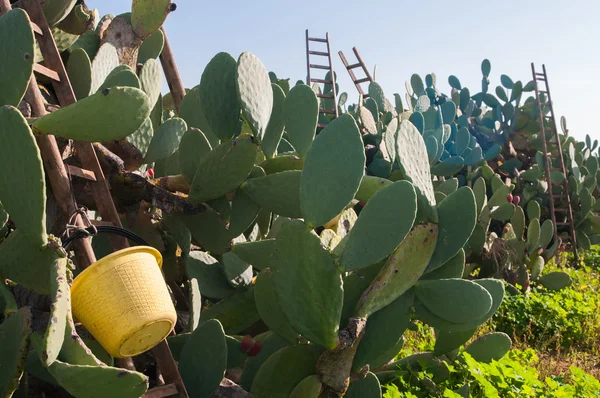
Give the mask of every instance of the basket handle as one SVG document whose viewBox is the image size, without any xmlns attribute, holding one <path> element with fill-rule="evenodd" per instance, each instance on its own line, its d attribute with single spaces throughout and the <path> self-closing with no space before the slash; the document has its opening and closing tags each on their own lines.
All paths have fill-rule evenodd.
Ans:
<svg viewBox="0 0 600 398">
<path fill-rule="evenodd" d="M 83 238 L 95 235 L 98 233 L 115 234 L 119 235 L 128 239 L 140 245 L 145 246 L 149 246 L 149 244 L 142 238 L 136 234 L 130 231 L 120 227 L 110 226 L 93 226 L 78 229 L 75 233 L 64 240 L 63 245 L 65 249 L 76 239 Z"/>
</svg>

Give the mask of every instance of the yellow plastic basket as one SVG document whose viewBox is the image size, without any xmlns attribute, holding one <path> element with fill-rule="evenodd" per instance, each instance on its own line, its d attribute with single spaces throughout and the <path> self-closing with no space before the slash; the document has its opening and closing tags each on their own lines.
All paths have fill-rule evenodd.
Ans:
<svg viewBox="0 0 600 398">
<path fill-rule="evenodd" d="M 118 251 L 99 260 L 83 271 L 76 277 L 71 288 L 73 315 L 86 328 L 111 356 L 118 358 L 125 358 L 138 355 L 154 347 L 167 337 L 176 323 L 177 315 L 161 271 L 162 257 L 159 251 L 149 246 L 137 246 Z"/>
</svg>

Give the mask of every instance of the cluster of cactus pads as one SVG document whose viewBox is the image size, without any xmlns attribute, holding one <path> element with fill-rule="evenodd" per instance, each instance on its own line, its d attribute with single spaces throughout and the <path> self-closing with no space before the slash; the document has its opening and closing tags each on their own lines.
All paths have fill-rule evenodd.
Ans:
<svg viewBox="0 0 600 398">
<path fill-rule="evenodd" d="M 480 361 L 498 360 L 512 347 L 510 337 L 499 332 L 472 338 L 501 305 L 507 285 L 511 294 L 521 294 L 513 285 L 527 289 L 531 280 L 553 290 L 572 283 L 565 273 L 542 274 L 543 268 L 561 246 L 547 213 L 548 185 L 543 176 L 535 109 L 531 98 L 521 104 L 522 93 L 534 89 L 503 75 L 495 97 L 488 92 L 491 65 L 484 60 L 482 91 L 474 96 L 451 75 L 452 96 L 437 91 L 435 75 L 413 76 L 407 86 L 406 108 L 399 94 L 393 106 L 377 83 L 370 83 L 368 99 L 345 108 L 347 94 L 341 93 L 339 118 L 319 116 L 319 88 L 276 77 L 252 53 L 215 55 L 205 68 L 198 85 L 190 89 L 179 106 L 161 93 L 162 71 L 157 59 L 165 42 L 160 26 L 175 6 L 169 1 L 133 0 L 132 13 L 100 17 L 81 1 L 48 0 L 43 7 L 67 68 L 78 102 L 39 118 L 28 117 L 23 99 L 35 62 L 41 60 L 26 13 L 18 8 L 0 17 L 0 67 L 0 226 L 2 230 L 0 261 L 0 397 L 26 393 L 30 378 L 78 397 L 139 397 L 155 382 L 153 368 L 136 362 L 138 371 L 122 370 L 72 316 L 69 290 L 75 268 L 61 244 L 46 207 L 52 192 L 47 191 L 45 169 L 35 136 L 49 134 L 67 140 L 128 145 L 137 151 L 136 161 L 116 170 L 103 163 L 124 222 L 162 252 L 164 276 L 181 316 L 169 344 L 190 397 L 210 397 L 227 378 L 255 397 L 381 397 L 381 385 L 401 378 L 413 383 L 412 372 L 422 369 L 433 375 L 425 387 L 432 390 L 450 376 L 445 362 L 458 360 L 463 349 Z M 600 221 L 595 214 L 599 163 L 594 142 L 576 143 L 564 127 L 563 141 L 580 245 L 600 242 Z M 436 335 L 435 350 L 397 359 L 406 332 L 418 321 L 433 327 Z M 14 298 L 21 287 L 51 298 L 47 321 L 34 328 L 36 312 Z M 148 178 L 147 191 L 162 189 L 171 204 L 140 195 L 133 199 L 127 184 Z M 92 242 L 98 258 L 107 252 L 105 241 L 95 236 Z M 55 102 L 51 87 L 39 83 L 49 105 Z M 468 397 L 468 384 L 456 392 Z"/>
</svg>

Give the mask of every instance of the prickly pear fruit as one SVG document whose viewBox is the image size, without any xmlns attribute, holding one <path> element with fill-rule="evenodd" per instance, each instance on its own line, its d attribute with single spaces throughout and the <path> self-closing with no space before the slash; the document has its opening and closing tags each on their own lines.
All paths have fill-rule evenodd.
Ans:
<svg viewBox="0 0 600 398">
<path fill-rule="evenodd" d="M 519 196 L 515 196 L 513 199 L 512 203 L 516 206 L 518 206 L 520 202 L 520 198 Z"/>
<path fill-rule="evenodd" d="M 506 198 L 508 203 L 512 203 L 514 198 L 513 199 L 513 195 L 509 193 Z"/>
<path fill-rule="evenodd" d="M 252 347 L 254 343 L 254 339 L 249 335 L 245 335 L 241 341 L 240 344 L 240 348 L 242 352 L 247 353 L 249 352 Z"/>
<path fill-rule="evenodd" d="M 257 342 L 254 343 L 248 351 L 247 353 L 249 357 L 253 357 L 257 356 L 260 352 L 262 347 L 262 343 L 257 341 Z"/>
</svg>

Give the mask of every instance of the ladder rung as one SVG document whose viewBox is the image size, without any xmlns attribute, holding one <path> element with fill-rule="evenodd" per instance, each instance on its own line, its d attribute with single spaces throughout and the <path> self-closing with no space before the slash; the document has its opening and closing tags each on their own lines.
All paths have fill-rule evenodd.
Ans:
<svg viewBox="0 0 600 398">
<path fill-rule="evenodd" d="M 370 80 L 367 76 L 366 78 L 356 80 L 356 81 L 353 82 L 356 84 L 358 84 L 366 82 L 370 82 Z"/>
<path fill-rule="evenodd" d="M 347 69 L 353 69 L 363 66 L 359 63 L 354 63 L 356 64 L 349 65 L 348 64 Z"/>
<path fill-rule="evenodd" d="M 114 226 L 114 223 L 108 221 L 100 220 L 90 220 L 90 223 L 95 226 Z"/>
<path fill-rule="evenodd" d="M 143 398 L 161 398 L 174 396 L 179 394 L 177 386 L 173 383 L 161 386 L 150 389 L 143 395 Z"/>
<path fill-rule="evenodd" d="M 79 167 L 71 165 L 67 165 L 67 166 L 69 173 L 75 176 L 89 180 L 93 181 L 97 181 L 95 174 L 92 171 L 83 169 Z"/>
<path fill-rule="evenodd" d="M 328 52 L 314 51 L 309 51 L 309 54 L 313 55 L 324 56 L 329 56 L 329 54 Z"/>
<path fill-rule="evenodd" d="M 570 223 L 566 222 L 558 222 L 555 224 L 560 225 L 570 225 Z"/>
<path fill-rule="evenodd" d="M 336 112 L 336 110 L 334 109 L 321 109 L 320 108 L 319 113 L 330 114 L 335 114 Z"/>
<path fill-rule="evenodd" d="M 44 66 L 40 64 L 34 64 L 34 71 L 53 80 L 57 82 L 60 82 L 60 78 L 57 72 Z"/>
<path fill-rule="evenodd" d="M 318 125 L 317 123 L 317 127 L 320 128 L 325 128 L 328 124 L 319 123 Z"/>
<path fill-rule="evenodd" d="M 318 42 L 327 43 L 327 39 L 317 38 L 309 37 L 308 40 L 311 41 Z"/>
<path fill-rule="evenodd" d="M 369 98 L 369 94 L 364 94 L 363 97 L 363 99 Z"/>
<path fill-rule="evenodd" d="M 318 69 L 329 70 L 330 68 L 330 66 L 319 65 L 313 64 L 309 64 L 310 68 Z"/>
<path fill-rule="evenodd" d="M 536 75 L 539 76 L 545 76 L 545 74 L 544 73 L 536 72 Z"/>
<path fill-rule="evenodd" d="M 332 80 L 318 79 L 313 79 L 315 78 L 311 79 L 311 83 L 312 82 L 327 84 L 333 84 L 333 82 Z"/>
<path fill-rule="evenodd" d="M 331 94 L 317 94 L 316 96 L 319 98 L 330 99 L 334 99 L 334 96 Z"/>
<path fill-rule="evenodd" d="M 538 93 L 543 94 L 547 94 L 547 91 L 539 90 Z"/>
<path fill-rule="evenodd" d="M 43 36 L 43 33 L 41 29 L 36 23 L 32 22 L 30 22 L 31 27 L 34 32 L 41 36 Z"/>
<path fill-rule="evenodd" d="M 562 194 L 552 194 L 552 197 L 557 198 L 563 198 L 566 197 Z"/>
<path fill-rule="evenodd" d="M 561 171 L 562 173 L 562 168 L 558 168 L 552 167 L 551 166 L 550 171 Z"/>
<path fill-rule="evenodd" d="M 544 82 L 547 80 L 544 78 L 536 76 L 536 80 L 539 81 Z"/>
<path fill-rule="evenodd" d="M 566 208 L 555 208 L 555 210 L 554 208 L 555 212 L 568 212 L 568 209 Z"/>
</svg>

